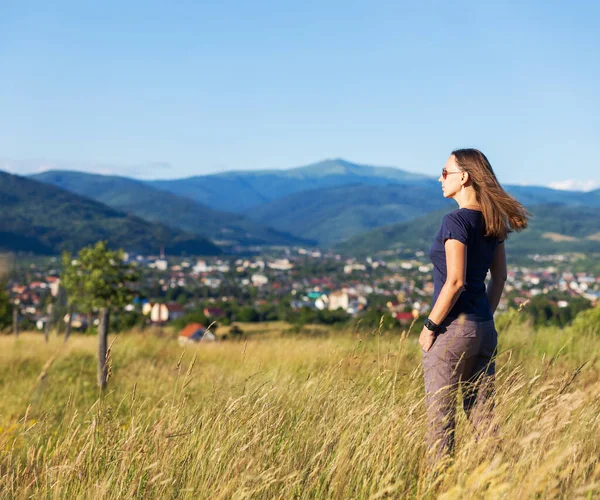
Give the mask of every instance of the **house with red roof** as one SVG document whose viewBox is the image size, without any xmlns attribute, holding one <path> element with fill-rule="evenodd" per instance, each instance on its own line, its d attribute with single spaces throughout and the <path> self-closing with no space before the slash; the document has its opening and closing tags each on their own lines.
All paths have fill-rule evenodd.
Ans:
<svg viewBox="0 0 600 500">
<path fill-rule="evenodd" d="M 181 330 L 178 336 L 178 341 L 180 345 L 184 345 L 190 343 L 194 343 L 202 341 L 215 341 L 216 339 L 215 335 L 204 327 L 201 323 L 189 323 L 185 328 Z"/>
</svg>

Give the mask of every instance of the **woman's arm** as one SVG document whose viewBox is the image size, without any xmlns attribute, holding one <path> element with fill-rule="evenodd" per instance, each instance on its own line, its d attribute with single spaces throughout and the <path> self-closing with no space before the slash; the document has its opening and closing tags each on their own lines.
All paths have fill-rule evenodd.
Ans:
<svg viewBox="0 0 600 500">
<path fill-rule="evenodd" d="M 446 264 L 447 274 L 446 281 L 441 290 L 437 298 L 433 308 L 428 318 L 439 326 L 441 324 L 458 299 L 464 288 L 466 277 L 467 246 L 459 241 L 454 239 L 447 239 L 444 244 L 446 256 Z M 433 343 L 434 337 L 434 333 L 424 326 L 420 336 L 419 342 L 424 351 L 428 351 Z"/>
<path fill-rule="evenodd" d="M 466 269 L 467 249 L 466 245 L 454 239 L 446 239 L 445 245 L 447 277 L 429 317 L 437 325 L 441 324 L 458 299 L 464 288 L 464 284 L 466 279 Z"/>
<path fill-rule="evenodd" d="M 496 248 L 490 271 L 491 278 L 487 287 L 487 294 L 492 314 L 494 313 L 499 303 L 507 277 L 507 269 L 504 242 L 502 242 Z"/>
</svg>

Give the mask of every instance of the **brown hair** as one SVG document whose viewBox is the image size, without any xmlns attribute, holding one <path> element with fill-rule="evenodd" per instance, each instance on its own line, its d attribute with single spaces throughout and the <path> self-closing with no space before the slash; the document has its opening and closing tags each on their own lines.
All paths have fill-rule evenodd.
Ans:
<svg viewBox="0 0 600 500">
<path fill-rule="evenodd" d="M 512 196 L 507 193 L 500 185 L 490 163 L 484 154 L 476 149 L 457 149 L 452 153 L 459 168 L 468 173 L 478 201 L 481 206 L 484 220 L 485 236 L 495 237 L 503 241 L 511 231 L 521 231 L 527 227 L 530 215 L 524 207 Z"/>
</svg>

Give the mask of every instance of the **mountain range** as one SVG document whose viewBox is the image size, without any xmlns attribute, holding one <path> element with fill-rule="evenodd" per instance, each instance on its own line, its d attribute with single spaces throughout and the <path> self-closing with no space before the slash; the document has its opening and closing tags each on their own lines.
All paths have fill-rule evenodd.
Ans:
<svg viewBox="0 0 600 500">
<path fill-rule="evenodd" d="M 169 227 L 182 234 L 200 235 L 226 251 L 233 246 L 264 245 L 292 245 L 334 247 L 347 251 L 384 250 L 400 244 L 416 243 L 421 233 L 424 241 L 430 239 L 441 214 L 456 208 L 455 201 L 444 199 L 437 179 L 390 167 L 379 167 L 355 164 L 339 158 L 293 169 L 229 172 L 172 180 L 141 181 L 125 177 L 100 175 L 71 171 L 50 171 L 32 176 L 37 180 L 85 198 L 127 217 Z M 535 222 L 523 235 L 514 235 L 514 241 L 522 251 L 533 248 L 566 248 L 568 239 L 577 248 L 595 248 L 597 241 L 594 236 L 600 229 L 600 221 L 596 215 L 600 205 L 600 190 L 589 192 L 565 191 L 537 186 L 508 185 L 504 187 L 536 215 Z M 573 235 L 573 223 L 579 213 L 585 214 L 582 232 Z"/>
<path fill-rule="evenodd" d="M 35 180 L 0 172 L 0 249 L 7 251 L 33 252 L 39 254 L 56 254 L 63 250 L 75 251 L 88 244 L 101 240 L 107 240 L 110 246 L 147 254 L 151 253 L 158 254 L 162 246 L 170 254 L 217 255 L 223 251 L 208 239 L 195 234 L 184 232 L 159 223 L 152 223 L 138 217 L 121 212 L 96 201 Z"/>
<path fill-rule="evenodd" d="M 155 221 L 170 225 L 189 232 L 199 234 L 224 247 L 258 245 L 314 245 L 315 241 L 307 240 L 270 228 L 242 215 L 215 210 L 200 202 L 154 187 L 150 184 L 126 177 L 101 175 L 70 171 L 49 171 L 31 176 L 34 179 L 95 200 L 123 212 L 130 213 L 150 221 Z"/>
<path fill-rule="evenodd" d="M 314 189 L 360 184 L 378 186 L 394 183 L 408 185 L 423 183 L 435 183 L 431 178 L 392 167 L 378 167 L 352 163 L 342 159 L 328 159 L 311 165 L 283 170 L 233 171 L 174 180 L 164 180 L 146 181 L 151 185 L 208 204 L 216 209 L 247 214 L 247 210 L 292 194 Z"/>
</svg>

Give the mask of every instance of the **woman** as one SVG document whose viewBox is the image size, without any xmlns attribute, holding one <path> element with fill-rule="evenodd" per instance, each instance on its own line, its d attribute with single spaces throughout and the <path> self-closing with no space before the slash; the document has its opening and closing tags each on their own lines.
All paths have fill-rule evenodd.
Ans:
<svg viewBox="0 0 600 500">
<path fill-rule="evenodd" d="M 460 207 L 445 215 L 429 254 L 434 267 L 434 293 L 432 309 L 418 340 L 422 349 L 428 423 L 427 435 L 428 461 L 433 462 L 453 451 L 454 439 L 456 393 L 459 383 L 463 383 L 464 409 L 479 436 L 490 426 L 497 337 L 493 317 L 501 296 L 507 275 L 504 241 L 510 232 L 526 229 L 529 215 L 522 205 L 501 187 L 486 156 L 476 149 L 462 149 L 453 151 L 439 177 L 444 197 L 454 199 Z M 491 278 L 486 289 L 485 279 L 489 269 Z"/>
</svg>

